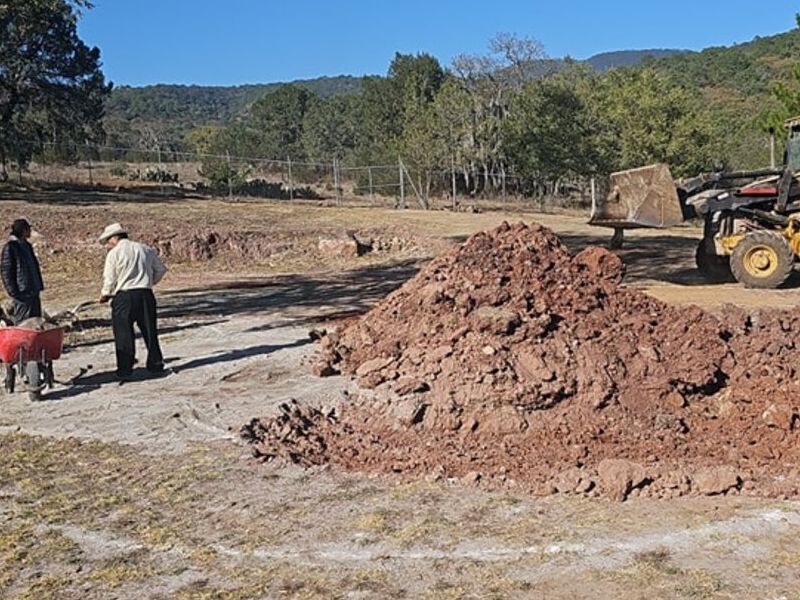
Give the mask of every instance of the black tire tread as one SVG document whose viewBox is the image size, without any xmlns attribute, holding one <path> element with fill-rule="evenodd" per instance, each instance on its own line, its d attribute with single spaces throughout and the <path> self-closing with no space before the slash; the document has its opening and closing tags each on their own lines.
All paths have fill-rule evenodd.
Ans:
<svg viewBox="0 0 800 600">
<path fill-rule="evenodd" d="M 734 281 L 734 277 L 731 271 L 730 261 L 730 257 L 726 256 L 718 256 L 714 250 L 714 241 L 709 238 L 703 238 L 699 243 L 696 249 L 695 256 L 695 262 L 698 269 L 702 276 L 710 283 L 722 283 Z"/>
</svg>

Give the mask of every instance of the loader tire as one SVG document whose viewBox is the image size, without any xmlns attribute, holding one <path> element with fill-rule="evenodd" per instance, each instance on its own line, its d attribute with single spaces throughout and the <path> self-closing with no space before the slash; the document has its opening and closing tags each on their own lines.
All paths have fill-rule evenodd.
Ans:
<svg viewBox="0 0 800 600">
<path fill-rule="evenodd" d="M 695 260 L 698 270 L 705 279 L 711 283 L 721 283 L 734 281 L 734 277 L 731 271 L 730 257 L 717 255 L 715 249 L 714 240 L 707 238 L 703 238 L 698 245 L 695 254 Z"/>
<path fill-rule="evenodd" d="M 787 241 L 778 234 L 768 231 L 756 231 L 747 234 L 734 248 L 730 260 L 731 269 L 736 280 L 749 288 L 770 289 L 776 288 L 783 284 L 792 272 L 794 264 L 794 254 Z"/>
</svg>

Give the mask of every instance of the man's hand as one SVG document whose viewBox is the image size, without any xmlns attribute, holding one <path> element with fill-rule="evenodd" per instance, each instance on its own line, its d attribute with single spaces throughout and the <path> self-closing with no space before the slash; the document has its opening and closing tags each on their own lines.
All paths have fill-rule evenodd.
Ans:
<svg viewBox="0 0 800 600">
<path fill-rule="evenodd" d="M 108 302 L 111 298 L 111 297 L 112 296 L 108 295 L 101 294 L 98 299 L 98 303 L 103 304 Z"/>
</svg>

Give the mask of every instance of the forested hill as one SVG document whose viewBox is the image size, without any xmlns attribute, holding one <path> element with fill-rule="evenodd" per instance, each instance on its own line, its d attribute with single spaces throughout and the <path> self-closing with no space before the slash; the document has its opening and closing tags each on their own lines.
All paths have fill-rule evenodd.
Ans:
<svg viewBox="0 0 800 600">
<path fill-rule="evenodd" d="M 211 86 L 162 84 L 139 87 L 121 86 L 114 89 L 106 105 L 106 117 L 119 125 L 119 121 L 126 121 L 130 123 L 158 125 L 180 135 L 188 128 L 214 123 L 226 123 L 242 113 L 254 101 L 283 84 L 279 83 L 233 86 Z M 604 71 L 613 67 L 637 65 L 646 58 L 659 58 L 684 51 L 664 49 L 649 50 L 628 50 L 598 54 L 583 61 L 597 71 Z M 291 82 L 323 98 L 356 92 L 361 89 L 362 77 L 342 75 L 334 77 L 322 77 Z"/>
<path fill-rule="evenodd" d="M 757 37 L 752 41 L 727 47 L 712 47 L 699 52 L 680 54 L 658 62 L 659 68 L 663 69 L 676 81 L 683 84 L 711 88 L 731 90 L 746 94 L 762 94 L 768 91 L 770 84 L 776 80 L 785 80 L 789 78 L 792 68 L 800 59 L 800 30 L 795 29 L 788 32 L 767 37 Z"/>
<path fill-rule="evenodd" d="M 621 67 L 636 66 L 649 59 L 658 59 L 689 52 L 688 50 L 665 49 L 646 49 L 642 50 L 629 50 L 601 53 L 588 58 L 584 62 L 592 67 L 596 72 L 602 72 L 612 68 Z"/>
<path fill-rule="evenodd" d="M 216 122 L 226 122 L 242 112 L 249 104 L 283 84 L 279 83 L 225 86 L 178 85 L 164 84 L 139 87 L 121 86 L 114 89 L 106 105 L 107 117 L 143 122 L 177 121 L 194 125 L 201 125 Z M 361 78 L 352 76 L 337 76 L 294 81 L 293 83 L 321 97 L 328 97 L 359 91 L 361 86 Z"/>
<path fill-rule="evenodd" d="M 766 146 L 765 121 L 770 111 L 777 109 L 780 116 L 782 109 L 773 91 L 776 84 L 788 85 L 787 90 L 797 90 L 798 81 L 793 81 L 792 71 L 800 61 L 800 29 L 796 28 L 788 32 L 766 37 L 756 37 L 752 41 L 727 47 L 712 47 L 699 52 L 684 53 L 655 61 L 654 66 L 673 81 L 688 88 L 698 88 L 701 92 L 719 142 L 728 148 L 727 157 L 732 165 L 747 167 L 765 166 L 767 154 Z M 785 107 L 791 112 L 800 111 L 800 105 L 793 108 Z M 781 130 L 779 117 L 772 124 Z"/>
</svg>

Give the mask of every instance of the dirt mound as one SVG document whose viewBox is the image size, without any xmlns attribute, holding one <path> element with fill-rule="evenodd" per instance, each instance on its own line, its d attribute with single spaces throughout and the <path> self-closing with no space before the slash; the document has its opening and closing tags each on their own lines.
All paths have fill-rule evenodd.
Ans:
<svg viewBox="0 0 800 600">
<path fill-rule="evenodd" d="M 199 262 L 221 257 L 227 259 L 256 261 L 265 259 L 290 249 L 293 245 L 290 240 L 276 239 L 272 236 L 266 236 L 260 232 L 228 232 L 220 233 L 214 230 L 186 231 L 157 237 L 149 241 L 164 258 L 180 261 Z"/>
<path fill-rule="evenodd" d="M 316 254 L 322 260 L 333 257 L 342 258 L 354 258 L 366 253 L 411 254 L 423 252 L 425 248 L 424 244 L 415 239 L 375 235 L 370 232 L 332 232 L 316 239 L 312 231 L 299 235 L 266 235 L 262 232 L 250 231 L 227 231 L 212 229 L 199 229 L 165 233 L 142 240 L 154 246 L 164 258 L 175 261 L 200 262 L 213 260 L 258 262 L 288 251 Z"/>
<path fill-rule="evenodd" d="M 300 408 L 304 419 L 254 422 L 245 433 L 263 457 L 287 456 L 280 448 L 288 438 L 321 440 L 308 455 L 289 457 L 297 462 L 332 462 L 356 469 L 482 481 L 494 486 L 512 485 L 539 492 L 604 493 L 616 498 L 642 493 L 664 497 L 689 493 L 752 493 L 796 496 L 800 491 L 797 464 L 800 448 L 796 432 L 798 386 L 795 382 L 799 353 L 790 334 L 800 323 L 789 313 L 773 312 L 751 316 L 734 309 L 721 320 L 697 308 L 673 308 L 642 293 L 620 287 L 624 266 L 613 253 L 590 247 L 573 257 L 549 229 L 519 224 L 472 236 L 463 246 L 445 252 L 356 323 L 321 340 L 322 352 L 315 370 L 321 374 L 340 372 L 355 376 L 365 392 L 335 417 Z"/>
</svg>

